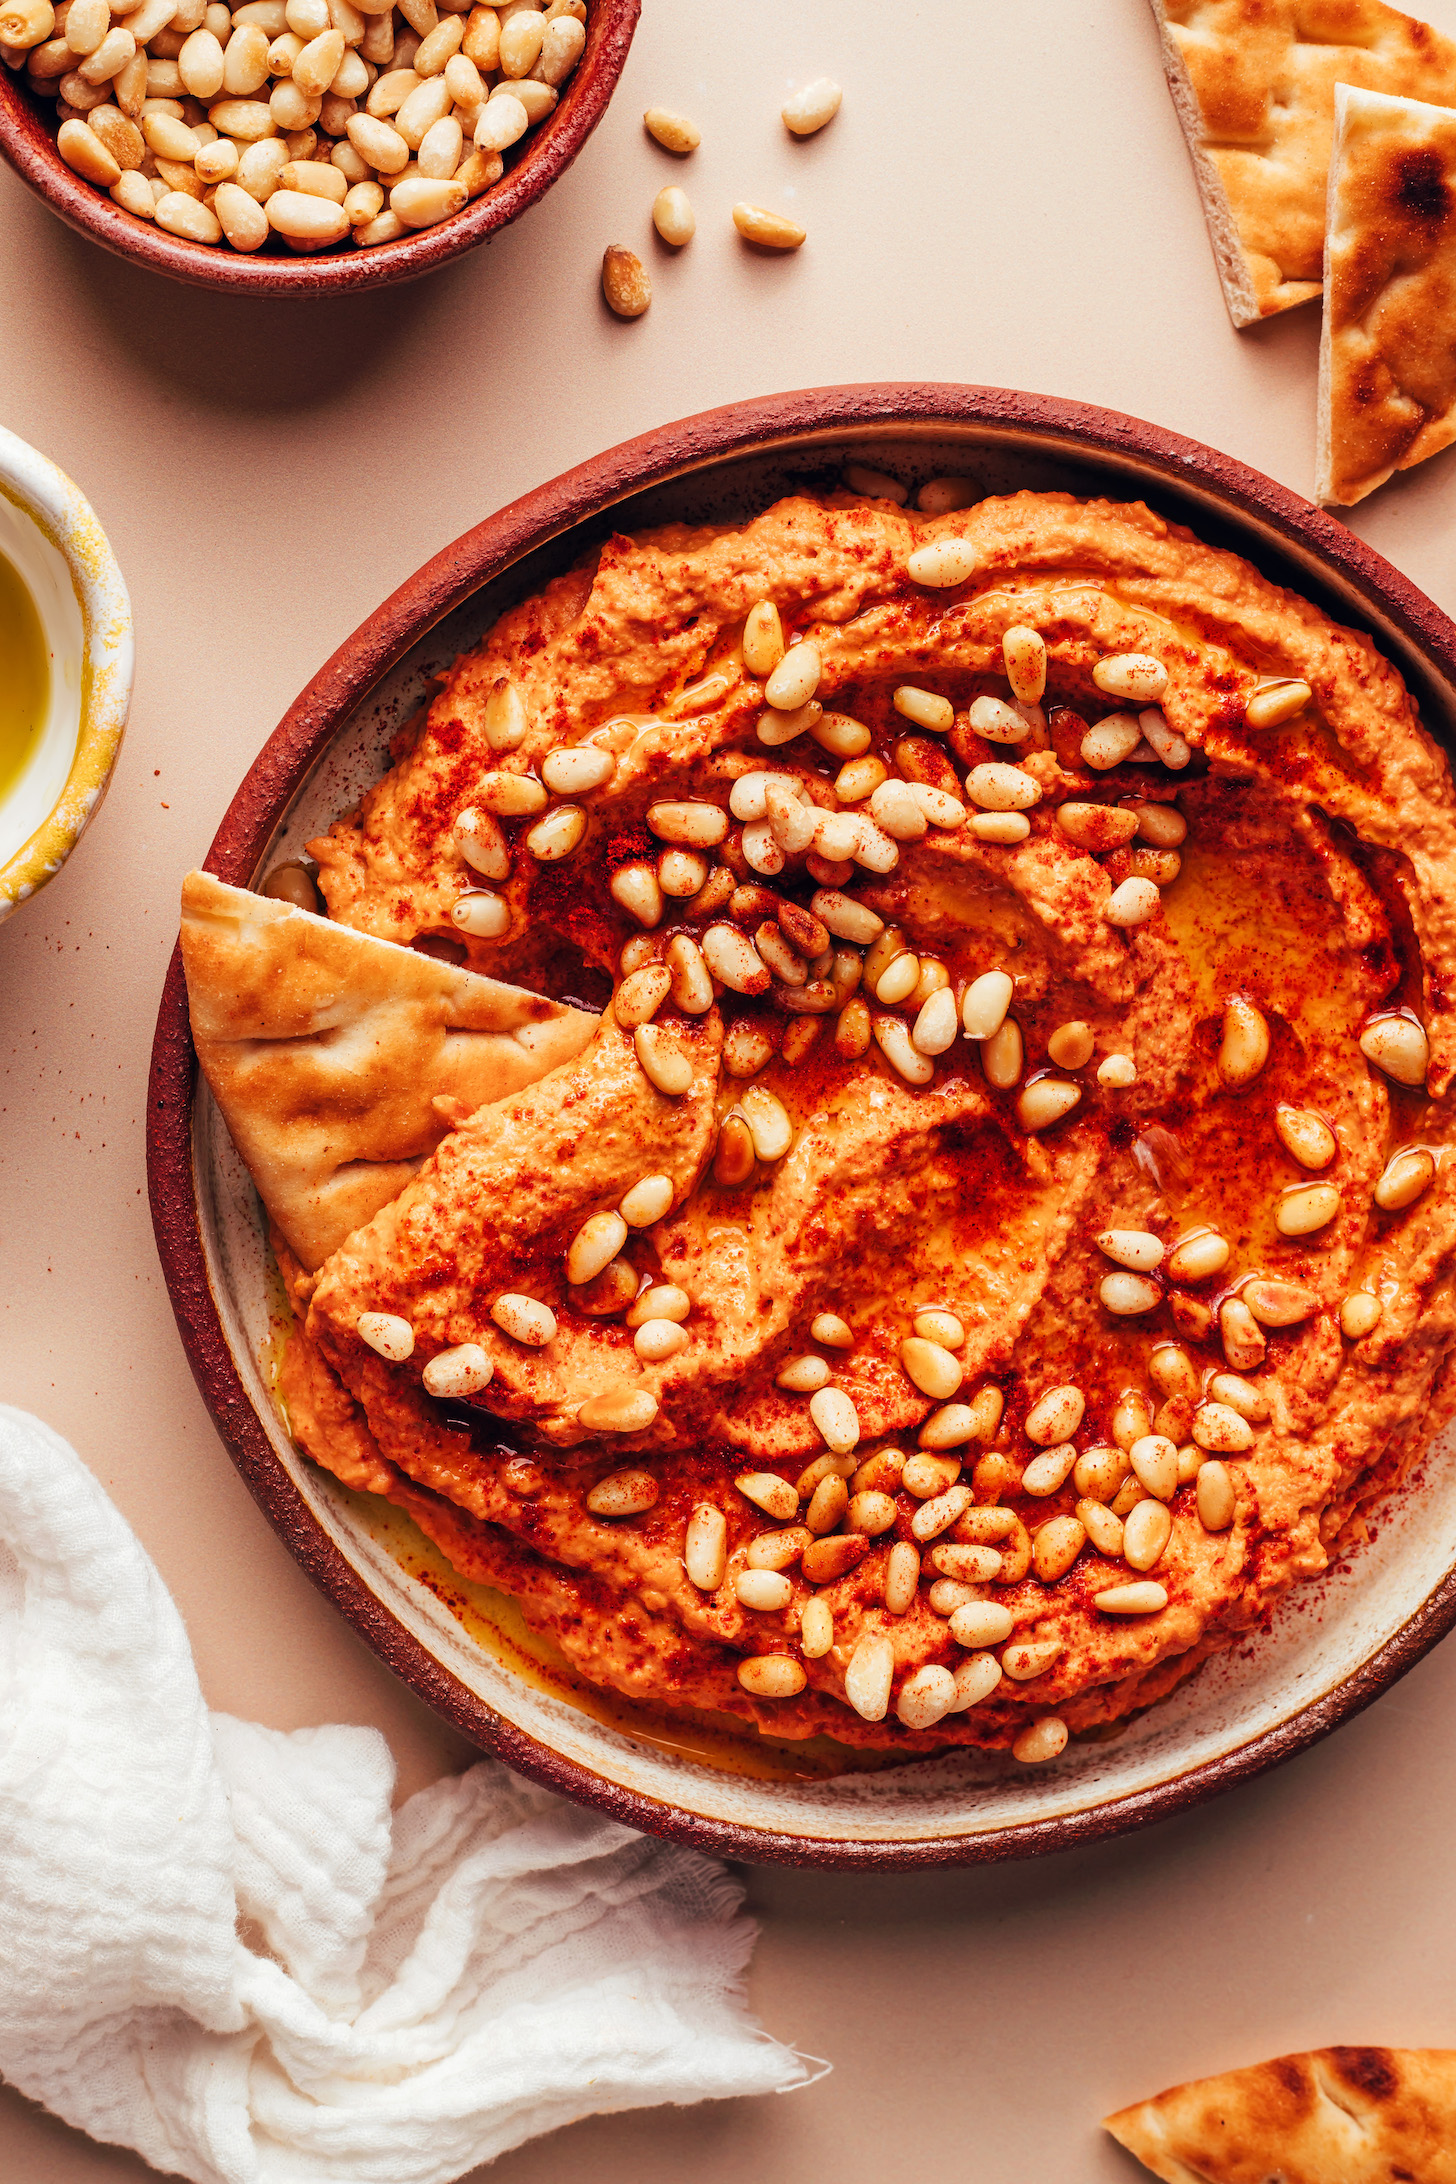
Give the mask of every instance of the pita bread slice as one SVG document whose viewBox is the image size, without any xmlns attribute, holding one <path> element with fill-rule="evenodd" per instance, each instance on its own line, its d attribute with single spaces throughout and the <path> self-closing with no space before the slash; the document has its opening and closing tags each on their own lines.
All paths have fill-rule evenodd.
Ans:
<svg viewBox="0 0 1456 2184">
<path fill-rule="evenodd" d="M 1456 441 L 1456 113 L 1447 108 L 1342 86 L 1337 87 L 1334 153 L 1331 168 L 1318 412 L 1317 498 L 1347 507 L 1365 498 L 1399 469 L 1408 469 Z"/>
<path fill-rule="evenodd" d="M 194 871 L 183 884 L 181 942 L 193 1036 L 202 1069 L 266 1207 L 290 1248 L 310 1272 L 396 1195 L 460 1117 L 522 1089 L 583 1050 L 598 1025 L 596 1017 Z"/>
<path fill-rule="evenodd" d="M 1456 2184 L 1456 2051 L 1334 2047 L 1280 2058 L 1175 2088 L 1106 2119 L 1108 2131 L 1166 2184 L 1390 2184 L 1397 2178 L 1416 2184 Z"/>
<path fill-rule="evenodd" d="M 1456 45 L 1426 24 L 1376 0 L 1151 0 L 1162 31 L 1165 70 L 1191 155 L 1230 314 L 1239 328 L 1307 301 L 1321 293 L 1327 180 L 1334 125 L 1335 86 L 1340 83 L 1441 106 L 1456 106 Z"/>
</svg>

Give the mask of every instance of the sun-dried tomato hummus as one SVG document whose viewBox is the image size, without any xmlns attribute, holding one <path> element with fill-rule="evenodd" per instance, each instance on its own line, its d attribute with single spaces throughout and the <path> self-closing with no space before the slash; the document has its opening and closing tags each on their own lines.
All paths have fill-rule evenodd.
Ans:
<svg viewBox="0 0 1456 2184">
<path fill-rule="evenodd" d="M 399 1196 L 293 1291 L 304 1320 L 283 1370 L 293 1430 L 319 1463 L 407 1508 L 462 1572 L 506 1588 L 588 1679 L 657 1704 L 741 1716 L 774 1734 L 916 1750 L 964 1740 L 1038 1757 L 1160 1695 L 1325 1561 L 1363 1502 L 1399 1478 L 1428 1438 L 1452 1348 L 1455 805 L 1446 764 L 1397 674 L 1368 640 L 1143 508 L 1024 493 L 933 518 L 844 494 L 786 499 L 746 525 L 625 536 L 501 620 L 401 741 L 392 772 L 314 850 L 330 915 L 382 938 L 451 952 L 491 975 L 605 1005 L 591 1045 L 525 1091 L 461 1119 Z"/>
</svg>

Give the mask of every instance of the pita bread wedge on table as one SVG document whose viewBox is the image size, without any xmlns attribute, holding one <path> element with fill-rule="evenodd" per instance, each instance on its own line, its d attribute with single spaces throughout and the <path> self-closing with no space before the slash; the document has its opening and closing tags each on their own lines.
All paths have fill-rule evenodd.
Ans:
<svg viewBox="0 0 1456 2184">
<path fill-rule="evenodd" d="M 193 871 L 184 882 L 181 941 L 194 1043 L 206 1079 L 278 1231 L 306 1269 L 315 1270 L 353 1231 L 391 1201 L 459 1119 L 522 1089 L 583 1050 L 597 1027 L 597 1017 Z"/>
<path fill-rule="evenodd" d="M 1456 111 L 1343 87 L 1337 90 L 1335 149 L 1330 180 L 1325 307 L 1320 369 L 1317 497 L 1328 504 L 1353 506 L 1400 469 L 1408 469 L 1456 441 Z"/>
<path fill-rule="evenodd" d="M 1456 2051 L 1334 2047 L 1277 2059 L 1178 2087 L 1106 2119 L 1106 2129 L 1166 2184 L 1398 2184 L 1456 2184 Z"/>
<path fill-rule="evenodd" d="M 1165 70 L 1191 155 L 1231 317 L 1239 328 L 1311 300 L 1322 292 L 1327 181 L 1334 124 L 1335 86 L 1343 84 L 1440 106 L 1456 106 L 1456 43 L 1379 0 L 1151 0 L 1162 30 Z"/>
</svg>

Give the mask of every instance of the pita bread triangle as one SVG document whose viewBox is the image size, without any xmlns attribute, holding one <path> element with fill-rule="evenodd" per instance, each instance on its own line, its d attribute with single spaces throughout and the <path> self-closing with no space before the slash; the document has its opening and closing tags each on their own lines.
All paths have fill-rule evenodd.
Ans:
<svg viewBox="0 0 1456 2184">
<path fill-rule="evenodd" d="M 1108 2131 L 1166 2184 L 1388 2184 L 1401 2177 L 1418 2184 L 1456 2184 L 1456 2051 L 1334 2047 L 1284 2057 L 1181 2086 L 1105 2119 Z"/>
<path fill-rule="evenodd" d="M 194 1042 L 202 1070 L 271 1217 L 305 1269 L 314 1270 L 402 1189 L 420 1164 L 462 1116 L 523 1089 L 583 1050 L 598 1026 L 595 1016 L 193 871 L 183 884 L 181 944 Z"/>
<path fill-rule="evenodd" d="M 1341 86 L 1336 91 L 1334 152 L 1331 165 L 1318 414 L 1317 498 L 1326 503 L 1353 506 L 1400 469 L 1408 469 L 1456 441 L 1456 113 L 1449 108 Z"/>
<path fill-rule="evenodd" d="M 1312 299 L 1322 291 L 1327 180 L 1334 127 L 1335 86 L 1340 83 L 1439 106 L 1456 106 L 1456 43 L 1379 0 L 1151 0 L 1162 34 L 1165 73 L 1188 144 L 1230 315 L 1239 328 Z"/>
</svg>

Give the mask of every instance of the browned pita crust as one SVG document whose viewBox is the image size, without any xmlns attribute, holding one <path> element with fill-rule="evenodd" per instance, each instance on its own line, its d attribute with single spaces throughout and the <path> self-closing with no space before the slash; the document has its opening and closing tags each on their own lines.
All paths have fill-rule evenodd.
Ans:
<svg viewBox="0 0 1456 2184">
<path fill-rule="evenodd" d="M 1443 106 L 1456 105 L 1456 45 L 1427 25 L 1375 0 L 1151 0 L 1162 28 L 1165 68 L 1192 157 L 1229 310 L 1237 327 L 1308 301 L 1321 292 L 1327 177 L 1333 132 L 1335 85 L 1341 83 Z"/>
<path fill-rule="evenodd" d="M 596 1028 L 596 1017 L 222 882 L 199 870 L 183 882 L 181 941 L 193 1035 L 202 1069 L 271 1217 L 305 1268 L 315 1269 L 356 1229 L 396 1196 L 461 1115 L 520 1090 L 581 1051 Z"/>
<path fill-rule="evenodd" d="M 1166 2184 L 1441 2184 L 1456 2184 L 1456 2051 L 1334 2047 L 1280 2058 L 1178 2087 L 1106 2119 L 1106 2129 Z"/>
<path fill-rule="evenodd" d="M 1456 114 L 1448 108 L 1339 86 L 1336 95 L 1336 138 L 1331 170 L 1319 403 L 1318 499 L 1352 506 L 1400 470 L 1410 468 L 1456 440 Z"/>
</svg>

